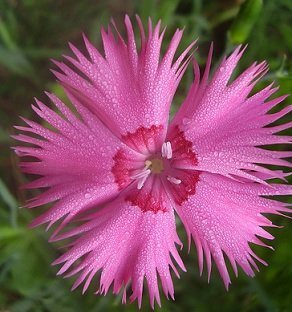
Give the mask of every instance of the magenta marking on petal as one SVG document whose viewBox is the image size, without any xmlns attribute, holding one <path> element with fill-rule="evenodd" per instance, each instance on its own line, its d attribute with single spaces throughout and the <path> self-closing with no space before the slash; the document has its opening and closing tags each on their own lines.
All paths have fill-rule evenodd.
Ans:
<svg viewBox="0 0 292 312">
<path fill-rule="evenodd" d="M 169 206 L 167 197 L 163 190 L 163 187 L 160 180 L 157 178 L 148 177 L 142 189 L 132 190 L 130 194 L 125 199 L 130 202 L 133 206 L 137 206 L 144 212 L 150 211 L 156 213 L 160 212 L 165 212 L 169 210 Z"/>
<path fill-rule="evenodd" d="M 135 149 L 141 153 L 145 153 L 144 163 L 140 162 L 140 169 L 137 168 L 138 163 L 133 159 L 129 158 L 126 151 L 119 149 L 114 157 L 114 164 L 112 171 L 115 177 L 115 181 L 121 190 L 130 185 L 133 181 L 137 180 L 137 186 L 138 190 L 132 190 L 127 199 L 132 205 L 137 206 L 144 212 L 149 211 L 155 212 L 168 210 L 167 206 L 162 202 L 168 202 L 169 195 L 176 203 L 180 205 L 195 193 L 195 189 L 199 175 L 198 171 L 188 172 L 184 170 L 176 170 L 176 162 L 190 163 L 193 165 L 197 163 L 196 155 L 192 149 L 192 143 L 186 140 L 183 132 L 177 126 L 169 137 L 169 140 L 161 145 L 157 143 L 160 131 L 162 131 L 162 127 L 153 126 L 150 128 L 139 128 L 133 133 L 128 133 L 124 138 L 124 142 L 133 149 Z M 151 177 L 152 174 L 160 176 L 165 183 Z M 156 193 L 152 190 L 161 188 L 161 192 Z M 151 183 L 155 183 L 155 187 Z M 165 188 L 169 189 L 166 192 Z"/>
<path fill-rule="evenodd" d="M 123 142 L 125 143 L 135 150 L 136 150 L 141 153 L 148 153 L 150 152 L 155 153 L 157 150 L 159 146 L 163 132 L 163 126 L 161 125 L 157 126 L 153 125 L 151 127 L 147 128 L 143 127 L 139 127 L 136 131 L 132 133 L 128 132 L 128 133 L 122 136 Z"/>
<path fill-rule="evenodd" d="M 168 138 L 171 143 L 172 147 L 173 159 L 178 161 L 180 162 L 184 162 L 189 163 L 195 166 L 197 163 L 197 157 L 193 149 L 193 145 L 192 142 L 187 140 L 183 131 L 177 126 L 168 134 Z"/>
</svg>

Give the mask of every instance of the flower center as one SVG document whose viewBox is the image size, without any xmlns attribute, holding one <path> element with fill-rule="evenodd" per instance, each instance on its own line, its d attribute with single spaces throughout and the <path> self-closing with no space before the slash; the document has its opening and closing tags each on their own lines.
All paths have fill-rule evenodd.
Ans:
<svg viewBox="0 0 292 312">
<path fill-rule="evenodd" d="M 175 204 L 181 205 L 190 195 L 194 194 L 199 177 L 199 172 L 194 170 L 185 170 L 179 168 L 181 164 L 196 165 L 197 161 L 196 155 L 192 148 L 192 143 L 186 139 L 183 132 L 177 126 L 168 136 L 168 141 L 164 142 L 163 144 L 159 143 L 162 136 L 163 130 L 162 126 L 153 126 L 149 128 L 140 127 L 134 133 L 130 133 L 123 137 L 124 141 L 132 150 L 136 150 L 140 156 L 123 148 L 119 149 L 113 158 L 114 164 L 112 171 L 116 182 L 120 189 L 130 186 L 126 200 L 133 205 L 139 207 L 143 212 L 150 211 L 154 212 L 163 211 L 167 211 Z"/>
<path fill-rule="evenodd" d="M 153 159 L 145 161 L 145 165 L 148 166 L 152 173 L 156 174 L 160 174 L 164 169 L 164 165 L 162 159 L 157 158 L 153 158 Z"/>
</svg>

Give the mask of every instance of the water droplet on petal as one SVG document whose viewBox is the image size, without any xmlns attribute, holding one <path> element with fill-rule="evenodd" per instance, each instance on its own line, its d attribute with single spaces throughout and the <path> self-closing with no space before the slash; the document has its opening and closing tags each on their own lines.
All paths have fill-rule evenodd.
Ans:
<svg viewBox="0 0 292 312">
<path fill-rule="evenodd" d="M 183 118 L 182 121 L 183 125 L 186 125 L 190 124 L 191 120 L 190 118 Z"/>
</svg>

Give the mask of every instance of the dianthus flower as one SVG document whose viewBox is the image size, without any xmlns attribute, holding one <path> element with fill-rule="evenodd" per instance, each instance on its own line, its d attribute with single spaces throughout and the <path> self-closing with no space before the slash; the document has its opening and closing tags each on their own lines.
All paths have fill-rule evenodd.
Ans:
<svg viewBox="0 0 292 312">
<path fill-rule="evenodd" d="M 209 74 L 212 55 L 211 47 L 204 72 L 201 78 L 199 66 L 194 62 L 194 81 L 185 100 L 169 124 L 169 110 L 178 85 L 190 61 L 189 55 L 194 42 L 175 60 L 175 53 L 182 36 L 182 30 L 176 31 L 164 55 L 160 57 L 164 30 L 160 33 L 160 22 L 153 28 L 150 20 L 146 34 L 138 17 L 141 42 L 138 50 L 130 20 L 126 17 L 127 42 L 116 29 L 117 39 L 110 30 L 101 30 L 104 56 L 83 36 L 88 56 L 69 44 L 76 58 L 65 56 L 70 66 L 62 62 L 54 62 L 60 70 L 54 73 L 63 86 L 72 104 L 70 108 L 54 95 L 47 93 L 55 107 L 50 108 L 37 100 L 33 110 L 47 123 L 43 125 L 23 118 L 27 125 L 16 128 L 30 135 L 18 134 L 15 138 L 32 145 L 15 147 L 18 155 L 34 157 L 35 161 L 25 161 L 20 164 L 24 172 L 40 176 L 34 181 L 27 184 L 27 188 L 45 188 L 42 193 L 28 202 L 27 207 L 31 208 L 51 203 L 50 207 L 32 222 L 32 226 L 58 223 L 50 241 L 70 239 L 67 249 L 53 264 L 63 264 L 58 273 L 68 277 L 79 273 L 72 289 L 84 282 L 83 291 L 87 289 L 93 277 L 99 273 L 98 293 L 106 294 L 111 286 L 115 295 L 123 290 L 123 301 L 127 301 L 127 288 L 131 288 L 131 301 L 137 299 L 140 307 L 145 280 L 147 285 L 152 308 L 155 300 L 160 304 L 158 278 L 166 297 L 175 297 L 171 269 L 178 275 L 177 266 L 185 270 L 176 245 L 183 246 L 176 232 L 175 213 L 180 218 L 187 232 L 190 245 L 192 240 L 196 246 L 200 273 L 205 259 L 209 278 L 211 271 L 211 261 L 215 262 L 226 287 L 231 283 L 226 264 L 228 258 L 236 274 L 238 265 L 250 277 L 258 267 L 255 260 L 265 264 L 251 249 L 251 243 L 269 247 L 260 238 L 273 239 L 264 227 L 275 226 L 264 214 L 280 215 L 291 210 L 283 203 L 268 196 L 292 194 L 291 186 L 283 184 L 268 184 L 267 180 L 276 178 L 286 180 L 284 171 L 268 169 L 265 165 L 292 166 L 285 158 L 291 157 L 291 152 L 269 150 L 259 146 L 292 142 L 290 137 L 276 133 L 291 127 L 291 123 L 266 127 L 291 111 L 291 105 L 273 114 L 268 112 L 282 101 L 285 96 L 267 100 L 277 89 L 270 85 L 250 97 L 254 85 L 267 71 L 266 63 L 255 63 L 230 83 L 231 77 L 245 49 L 238 47 L 229 57 L 225 57 L 211 78 Z"/>
</svg>

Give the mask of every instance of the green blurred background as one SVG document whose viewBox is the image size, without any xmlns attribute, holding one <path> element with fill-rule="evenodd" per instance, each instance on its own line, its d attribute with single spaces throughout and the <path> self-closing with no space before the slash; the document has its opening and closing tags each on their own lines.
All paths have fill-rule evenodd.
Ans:
<svg viewBox="0 0 292 312">
<path fill-rule="evenodd" d="M 215 55 L 213 64 L 217 63 L 224 53 L 228 53 L 238 43 L 249 43 L 249 47 L 240 65 L 241 70 L 256 60 L 268 60 L 271 70 L 258 87 L 262 87 L 275 80 L 281 87 L 279 94 L 292 92 L 292 65 L 288 55 L 292 50 L 292 31 L 291 26 L 292 0 L 247 0 L 210 1 L 196 0 L 101 1 L 41 0 L 0 0 L 0 186 L 0 311 L 137 311 L 137 304 L 121 305 L 120 298 L 109 295 L 102 297 L 93 295 L 94 286 L 82 297 L 80 289 L 70 293 L 71 280 L 65 280 L 55 276 L 58 269 L 49 265 L 59 253 L 56 247 L 47 243 L 47 235 L 43 228 L 30 230 L 26 226 L 32 219 L 36 212 L 18 208 L 24 204 L 26 198 L 37 193 L 26 194 L 18 187 L 27 180 L 17 169 L 17 159 L 10 149 L 14 143 L 9 136 L 13 131 L 12 125 L 20 123 L 18 115 L 34 118 L 30 108 L 34 96 L 46 101 L 43 90 L 53 91 L 63 98 L 64 94 L 48 69 L 54 66 L 48 59 L 53 58 L 59 59 L 63 53 L 69 53 L 67 42 L 71 41 L 83 50 L 81 34 L 84 31 L 97 46 L 101 47 L 99 29 L 101 25 L 106 25 L 113 16 L 121 31 L 125 12 L 132 16 L 137 12 L 145 22 L 150 15 L 155 22 L 160 18 L 168 28 L 164 43 L 168 43 L 171 36 L 177 27 L 185 27 L 181 50 L 199 36 L 199 51 L 195 54 L 203 67 L 211 40 L 215 43 Z M 255 247 L 260 256 L 269 261 L 269 267 L 261 267 L 261 272 L 253 279 L 246 278 L 242 272 L 237 280 L 232 273 L 233 283 L 227 293 L 215 269 L 209 286 L 204 273 L 203 278 L 199 277 L 195 251 L 193 247 L 189 256 L 184 249 L 182 256 L 188 269 L 188 273 L 182 273 L 180 280 L 174 279 L 176 294 L 176 302 L 163 299 L 161 311 L 292 311 L 292 256 L 291 243 L 292 225 L 288 219 L 274 218 L 277 224 L 285 227 L 280 230 L 275 228 L 271 231 L 277 237 L 273 244 L 277 252 Z M 175 104 L 180 103 L 192 78 L 192 73 L 189 69 L 176 96 Z M 149 311 L 147 294 L 143 301 L 142 311 Z M 182 229 L 179 229 L 180 236 L 186 241 Z"/>
</svg>

